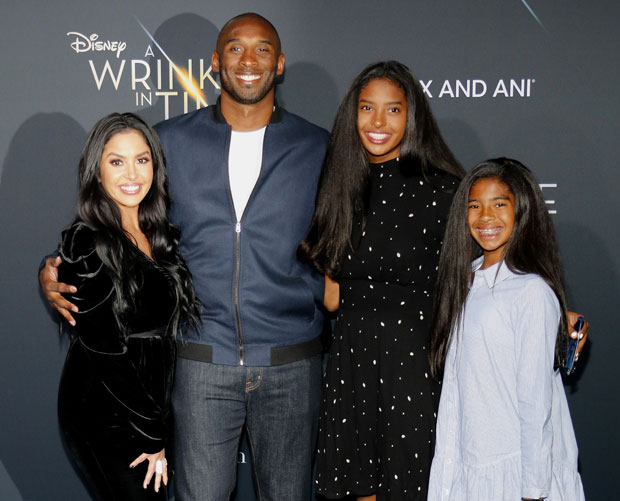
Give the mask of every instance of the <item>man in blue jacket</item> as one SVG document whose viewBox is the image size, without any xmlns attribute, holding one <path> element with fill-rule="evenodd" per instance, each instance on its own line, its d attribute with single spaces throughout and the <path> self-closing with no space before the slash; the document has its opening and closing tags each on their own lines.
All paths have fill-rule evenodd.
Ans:
<svg viewBox="0 0 620 501">
<path fill-rule="evenodd" d="M 179 344 L 173 405 L 175 421 L 175 481 L 177 500 L 228 499 L 235 486 L 237 453 L 241 433 L 245 426 L 251 447 L 260 499 L 302 500 L 311 498 L 311 474 L 320 396 L 322 312 L 323 278 L 295 258 L 296 248 L 310 225 L 319 175 L 328 136 L 326 131 L 276 106 L 274 96 L 275 79 L 285 71 L 278 32 L 269 21 L 256 14 L 244 14 L 231 19 L 220 31 L 212 60 L 213 71 L 219 72 L 222 90 L 217 104 L 161 123 L 156 126 L 166 153 L 173 221 L 182 229 L 180 248 L 188 264 L 202 307 L 202 325 L 189 335 L 188 344 Z M 55 282 L 52 262 L 41 273 L 42 286 L 48 298 L 67 319 L 73 306 L 59 296 L 66 286 Z"/>
</svg>

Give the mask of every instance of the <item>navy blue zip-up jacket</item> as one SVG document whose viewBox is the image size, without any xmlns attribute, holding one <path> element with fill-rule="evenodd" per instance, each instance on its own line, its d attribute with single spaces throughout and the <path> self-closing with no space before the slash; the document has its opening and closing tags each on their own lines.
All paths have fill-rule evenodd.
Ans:
<svg viewBox="0 0 620 501">
<path fill-rule="evenodd" d="M 180 250 L 192 274 L 197 295 L 202 304 L 202 323 L 197 330 L 189 333 L 188 343 L 179 345 L 178 356 L 225 365 L 269 366 L 289 363 L 321 352 L 320 337 L 323 326 L 323 316 L 320 309 L 324 292 L 323 277 L 296 259 L 296 248 L 309 228 L 314 207 L 317 186 L 328 138 L 326 131 L 279 107 L 275 108 L 265 133 L 260 175 L 238 225 L 236 218 L 228 178 L 228 154 L 231 130 L 221 113 L 218 104 L 159 123 L 155 127 L 164 145 L 172 203 L 171 220 L 181 228 Z"/>
</svg>

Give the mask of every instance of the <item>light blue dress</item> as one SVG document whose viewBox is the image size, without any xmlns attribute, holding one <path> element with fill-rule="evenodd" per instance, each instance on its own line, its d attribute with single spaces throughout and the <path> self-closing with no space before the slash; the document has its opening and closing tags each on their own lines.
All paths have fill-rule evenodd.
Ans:
<svg viewBox="0 0 620 501">
<path fill-rule="evenodd" d="M 474 262 L 475 277 L 466 302 L 461 326 L 448 351 L 438 414 L 436 447 L 430 475 L 429 500 L 455 501 L 466 500 L 519 500 L 523 498 L 579 501 L 585 499 L 577 465 L 578 452 L 560 372 L 554 370 L 554 351 L 560 313 L 559 303 L 551 288 L 536 274 L 515 274 L 502 262 L 483 270 L 478 269 L 482 262 L 481 258 Z"/>
</svg>

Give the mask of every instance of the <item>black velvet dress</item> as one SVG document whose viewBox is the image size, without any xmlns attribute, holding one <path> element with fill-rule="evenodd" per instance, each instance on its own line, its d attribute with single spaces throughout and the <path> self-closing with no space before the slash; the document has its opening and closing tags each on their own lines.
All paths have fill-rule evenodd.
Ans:
<svg viewBox="0 0 620 501">
<path fill-rule="evenodd" d="M 93 231 L 78 223 L 63 233 L 59 251 L 63 261 L 59 271 L 59 280 L 77 287 L 77 293 L 66 295 L 81 311 L 74 315 L 77 323 L 62 373 L 58 401 L 59 423 L 67 446 L 96 498 L 108 500 L 167 499 L 165 486 L 155 493 L 152 479 L 147 490 L 141 488 L 149 464 L 147 460 L 131 470 L 128 465 L 142 453 L 156 453 L 166 446 L 169 430 L 170 393 L 173 379 L 176 345 L 168 326 L 175 304 L 166 272 L 135 247 L 127 246 L 133 254 L 133 268 L 126 271 L 135 275 L 139 288 L 135 296 L 135 310 L 127 321 L 129 336 L 121 335 L 111 310 L 115 294 L 105 266 L 95 251 Z"/>
<path fill-rule="evenodd" d="M 459 181 L 447 175 L 435 174 L 426 179 L 419 165 L 414 164 L 403 168 L 396 159 L 383 164 L 371 165 L 368 208 L 365 228 L 359 222 L 354 228 L 352 239 L 355 250 L 344 256 L 339 278 L 341 301 L 330 348 L 324 383 L 318 446 L 316 487 L 318 492 L 330 499 L 376 494 L 378 500 L 426 500 L 430 466 L 434 448 L 434 433 L 440 385 L 430 377 L 428 351 L 432 296 L 442 239 L 453 192 Z"/>
</svg>

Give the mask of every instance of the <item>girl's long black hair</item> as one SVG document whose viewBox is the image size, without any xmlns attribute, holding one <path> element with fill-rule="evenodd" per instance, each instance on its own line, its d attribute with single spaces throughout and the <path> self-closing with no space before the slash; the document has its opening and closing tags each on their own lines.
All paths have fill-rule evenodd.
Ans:
<svg viewBox="0 0 620 501">
<path fill-rule="evenodd" d="M 552 221 L 537 181 L 531 171 L 518 161 L 506 158 L 499 158 L 486 161 L 476 166 L 462 181 L 453 199 L 442 248 L 433 305 L 433 319 L 430 338 L 431 342 L 430 359 L 432 375 L 436 378 L 441 378 L 448 349 L 459 324 L 471 282 L 472 273 L 471 264 L 472 260 L 482 255 L 483 251 L 470 234 L 467 219 L 469 193 L 473 185 L 480 179 L 495 178 L 507 186 L 514 196 L 514 227 L 506 245 L 503 260 L 512 272 L 520 274 L 533 273 L 543 278 L 557 296 L 561 310 L 560 322 L 556 344 L 556 364 L 561 365 L 565 346 L 569 339 L 566 324 L 566 304 L 563 283 L 563 273 L 558 245 Z"/>
<path fill-rule="evenodd" d="M 364 214 L 370 170 L 366 151 L 363 146 L 357 128 L 359 93 L 371 81 L 377 79 L 388 79 L 400 87 L 406 96 L 407 106 L 406 130 L 400 148 L 400 164 L 406 166 L 414 162 L 419 163 L 426 175 L 435 169 L 461 178 L 465 172 L 446 144 L 442 137 L 420 84 L 405 65 L 395 61 L 386 61 L 369 65 L 354 79 L 341 104 L 337 113 L 328 146 L 318 189 L 315 210 L 308 235 L 300 245 L 298 254 L 301 259 L 311 262 L 318 270 L 332 276 L 337 274 L 342 257 L 351 244 L 350 238 L 355 218 Z"/>
<path fill-rule="evenodd" d="M 125 331 L 126 317 L 135 305 L 133 301 L 139 285 L 133 272 L 132 244 L 122 227 L 120 210 L 117 205 L 105 192 L 100 181 L 100 162 L 103 149 L 113 135 L 134 130 L 142 134 L 151 151 L 153 171 L 153 180 L 149 191 L 139 206 L 139 225 L 149 241 L 154 261 L 169 273 L 177 305 L 170 324 L 172 332 L 176 335 L 182 325 L 186 327 L 197 325 L 199 317 L 199 310 L 190 273 L 178 250 L 179 230 L 168 221 L 170 202 L 168 195 L 164 153 L 159 139 L 155 131 L 136 115 L 131 113 L 113 113 L 98 121 L 90 132 L 82 152 L 79 164 L 79 189 L 76 221 L 81 221 L 95 231 L 96 251 L 105 266 L 112 280 L 115 292 L 112 310 L 121 333 Z"/>
</svg>

